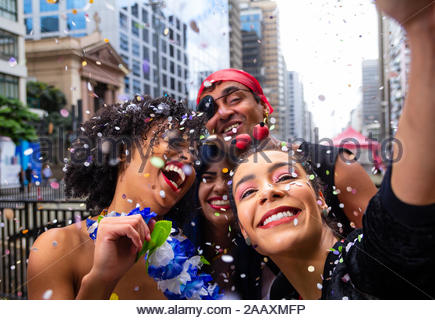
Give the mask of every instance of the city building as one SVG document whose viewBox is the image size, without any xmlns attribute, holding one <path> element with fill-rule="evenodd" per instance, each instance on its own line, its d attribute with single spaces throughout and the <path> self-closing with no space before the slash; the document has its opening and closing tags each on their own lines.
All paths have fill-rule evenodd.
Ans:
<svg viewBox="0 0 435 320">
<path fill-rule="evenodd" d="M 281 120 L 286 124 L 282 126 L 286 131 L 281 134 L 287 138 L 300 138 L 305 139 L 309 135 L 306 128 L 307 121 L 305 120 L 306 114 L 304 98 L 303 87 L 298 73 L 294 71 L 286 71 L 286 100 L 285 105 L 287 106 L 286 111 L 286 119 Z M 309 119 L 310 127 L 313 119 Z M 313 131 L 309 128 L 308 128 L 309 132 Z"/>
<path fill-rule="evenodd" d="M 27 72 L 25 64 L 25 45 L 24 41 L 25 31 L 23 16 L 23 5 L 22 1 L 16 0 L 9 0 L 5 1 L 0 1 L 0 36 L 1 40 L 0 45 L 0 95 L 10 98 L 18 99 L 25 103 L 26 101 L 26 82 Z"/>
<path fill-rule="evenodd" d="M 310 111 L 308 111 L 305 103 L 304 124 L 304 140 L 307 141 L 314 141 L 314 124 L 312 114 Z"/>
<path fill-rule="evenodd" d="M 166 93 L 178 100 L 187 99 L 188 59 L 186 51 L 187 43 L 187 25 L 181 21 L 179 17 L 162 8 L 162 1 L 145 1 L 137 2 L 124 0 L 120 1 L 112 0 L 90 2 L 86 0 L 68 0 L 50 3 L 45 0 L 24 0 L 24 14 L 27 33 L 26 38 L 36 40 L 47 38 L 80 37 L 90 34 L 96 30 L 100 32 L 105 40 L 117 51 L 132 72 L 124 77 L 124 87 L 123 94 L 116 99 L 123 100 L 136 94 L 149 94 L 153 96 L 160 96 Z"/>
<path fill-rule="evenodd" d="M 123 93 L 124 78 L 129 72 L 128 67 L 110 44 L 105 42 L 100 33 L 97 31 L 87 36 L 79 37 L 65 37 L 54 40 L 50 38 L 26 41 L 26 58 L 29 77 L 57 87 L 65 94 L 68 107 L 74 106 L 71 111 L 79 123 L 88 120 L 102 105 L 116 103 L 116 97 Z"/>
<path fill-rule="evenodd" d="M 253 8 L 257 8 L 261 9 L 261 18 L 262 22 L 261 35 L 261 43 L 262 69 L 263 79 L 262 84 L 264 92 L 274 109 L 274 116 L 277 121 L 275 125 L 275 130 L 274 135 L 285 138 L 287 136 L 281 130 L 282 118 L 281 114 L 285 112 L 286 107 L 285 103 L 284 74 L 286 70 L 285 65 L 280 46 L 279 23 L 279 12 L 276 2 L 269 0 L 254 0 L 250 1 L 244 0 L 241 4 L 241 16 L 243 16 L 245 11 Z M 257 29 L 256 31 L 260 30 L 258 26 L 254 26 L 253 30 Z M 242 19 L 242 28 L 244 23 Z"/>
<path fill-rule="evenodd" d="M 263 21 L 262 10 L 259 8 L 250 8 L 247 3 L 243 3 L 240 18 L 241 22 L 242 44 L 242 52 L 243 70 L 251 74 L 259 81 L 262 86 L 264 85 L 264 71 L 262 55 L 262 47 L 261 43 L 263 26 L 262 21 Z"/>
<path fill-rule="evenodd" d="M 230 33 L 229 39 L 230 43 L 229 48 L 230 46 L 230 67 L 237 69 L 242 69 L 243 64 L 242 63 L 242 35 L 240 13 L 240 7 L 239 0 L 229 0 L 228 8 Z"/>
<path fill-rule="evenodd" d="M 379 67 L 377 58 L 372 60 L 364 60 L 362 63 L 362 104 L 363 126 L 363 134 L 367 136 L 371 133 L 375 136 L 379 136 L 380 132 L 381 112 L 380 89 L 379 78 Z"/>
</svg>

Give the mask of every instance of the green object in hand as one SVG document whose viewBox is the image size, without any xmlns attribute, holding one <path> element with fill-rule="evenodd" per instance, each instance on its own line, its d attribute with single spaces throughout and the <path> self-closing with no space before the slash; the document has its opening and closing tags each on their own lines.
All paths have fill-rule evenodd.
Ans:
<svg viewBox="0 0 435 320">
<path fill-rule="evenodd" d="M 136 261 L 148 252 L 148 255 L 152 254 L 157 248 L 164 244 L 171 232 L 172 225 L 172 221 L 163 220 L 159 220 L 161 221 L 157 221 L 151 234 L 151 240 L 144 242 L 141 250 L 137 256 Z"/>
</svg>

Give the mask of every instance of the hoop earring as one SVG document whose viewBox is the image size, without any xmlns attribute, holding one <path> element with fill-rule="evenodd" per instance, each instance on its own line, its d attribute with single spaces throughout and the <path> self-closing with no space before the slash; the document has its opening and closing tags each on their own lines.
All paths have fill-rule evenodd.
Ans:
<svg viewBox="0 0 435 320">
<path fill-rule="evenodd" d="M 266 109 L 264 114 L 264 118 L 263 122 L 266 124 L 268 124 L 269 116 L 269 114 L 267 108 Z"/>
</svg>

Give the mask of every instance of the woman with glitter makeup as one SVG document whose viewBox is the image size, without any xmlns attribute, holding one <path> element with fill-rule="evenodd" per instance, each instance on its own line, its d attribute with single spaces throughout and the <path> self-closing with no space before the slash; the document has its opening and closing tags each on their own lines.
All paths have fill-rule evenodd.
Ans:
<svg viewBox="0 0 435 320">
<path fill-rule="evenodd" d="M 64 169 L 67 193 L 75 197 L 85 197 L 87 205 L 96 215 L 115 212 L 127 213 L 136 208 L 148 207 L 158 214 L 157 218 L 172 216 L 176 220 L 181 218 L 174 207 L 183 197 L 195 180 L 192 152 L 202 132 L 202 118 L 191 112 L 183 105 L 175 102 L 170 98 L 154 99 L 138 96 L 134 100 L 103 108 L 81 128 L 81 135 L 71 148 L 71 159 Z M 92 242 L 85 220 L 66 227 L 52 229 L 41 235 L 32 246 L 28 269 L 28 287 L 30 299 L 107 299 L 112 296 L 118 299 L 163 299 L 163 294 L 157 288 L 156 282 L 148 275 L 144 259 L 137 259 L 137 255 L 145 241 L 149 241 L 155 220 L 151 219 L 148 224 L 138 215 L 110 217 L 110 214 L 99 222 L 97 240 Z"/>
<path fill-rule="evenodd" d="M 433 126 L 435 119 L 435 52 L 434 48 L 435 8 L 433 1 L 413 1 L 377 0 L 377 7 L 401 23 L 407 32 L 411 50 L 411 69 L 409 90 L 397 132 L 393 152 L 393 160 L 389 165 L 380 189 L 370 201 L 363 218 L 363 228 L 354 231 L 344 239 L 328 225 L 326 204 L 309 161 L 299 163 L 286 152 L 272 148 L 263 152 L 272 162 L 266 161 L 261 155 L 254 161 L 253 153 L 247 151 L 244 162 L 235 169 L 230 198 L 243 235 L 261 253 L 269 256 L 278 266 L 303 299 L 432 299 L 435 295 L 435 276 L 433 272 L 435 265 L 435 192 L 433 186 L 435 182 L 435 136 Z"/>
</svg>

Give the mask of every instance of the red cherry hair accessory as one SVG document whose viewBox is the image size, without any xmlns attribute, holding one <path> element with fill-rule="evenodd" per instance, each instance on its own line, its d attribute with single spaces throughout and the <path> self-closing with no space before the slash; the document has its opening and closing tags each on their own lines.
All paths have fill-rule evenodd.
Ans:
<svg viewBox="0 0 435 320">
<path fill-rule="evenodd" d="M 257 140 L 259 141 L 264 139 L 264 138 L 268 137 L 269 133 L 269 129 L 268 128 L 265 124 L 264 122 L 261 122 L 253 128 L 253 137 Z"/>
</svg>

